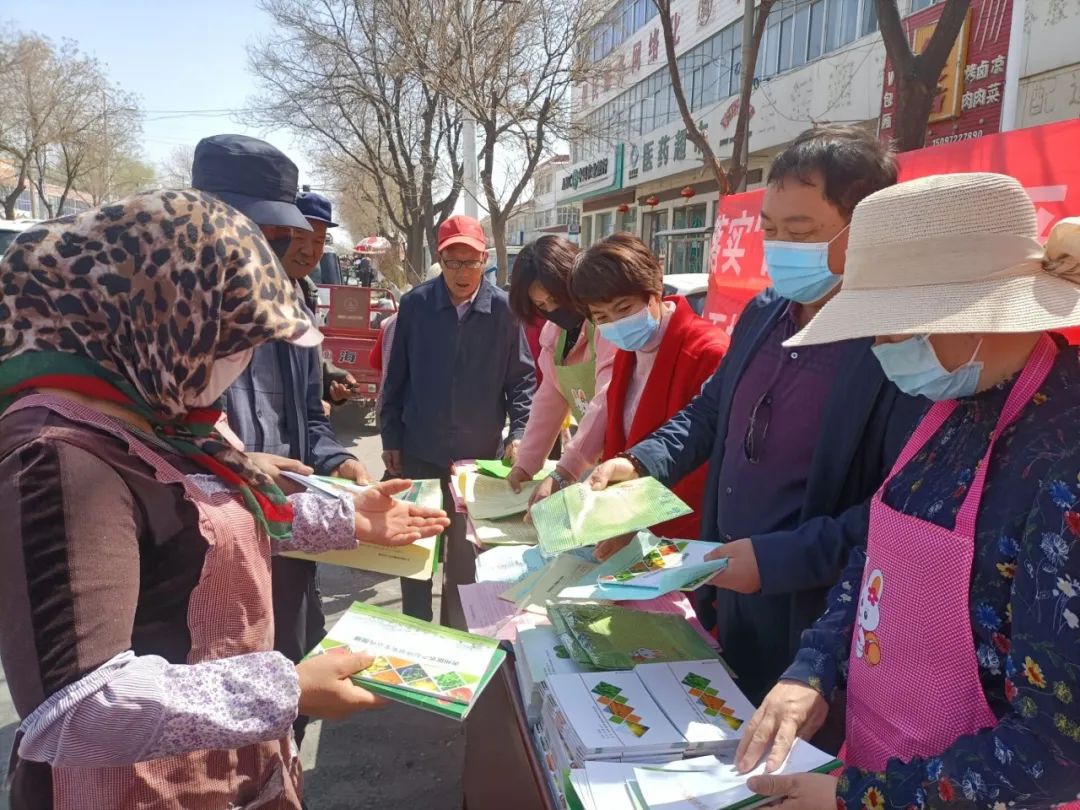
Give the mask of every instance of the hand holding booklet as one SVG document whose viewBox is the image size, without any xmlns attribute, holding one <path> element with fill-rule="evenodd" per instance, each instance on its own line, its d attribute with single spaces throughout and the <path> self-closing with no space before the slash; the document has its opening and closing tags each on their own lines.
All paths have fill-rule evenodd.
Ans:
<svg viewBox="0 0 1080 810">
<path fill-rule="evenodd" d="M 638 532 L 628 545 L 616 553 L 572 586 L 561 591 L 558 596 L 567 599 L 604 599 L 617 601 L 650 600 L 674 591 L 693 588 L 727 566 L 727 559 L 707 561 L 704 557 L 716 548 L 717 544 L 695 541 L 660 538 L 645 530 Z"/>
<path fill-rule="evenodd" d="M 376 657 L 369 668 L 353 676 L 352 680 L 360 686 L 390 699 L 458 720 L 464 719 L 505 658 L 496 640 L 443 627 L 369 605 L 354 602 L 311 655 L 320 654 L 336 647 L 345 647 L 354 652 L 367 652 Z"/>
<path fill-rule="evenodd" d="M 633 532 L 689 514 L 693 510 L 670 490 L 654 478 L 647 477 L 614 484 L 603 490 L 595 491 L 587 484 L 579 483 L 561 489 L 532 507 L 531 516 L 538 535 L 540 548 L 547 557 L 581 547 L 595 545 L 606 539 Z"/>
</svg>

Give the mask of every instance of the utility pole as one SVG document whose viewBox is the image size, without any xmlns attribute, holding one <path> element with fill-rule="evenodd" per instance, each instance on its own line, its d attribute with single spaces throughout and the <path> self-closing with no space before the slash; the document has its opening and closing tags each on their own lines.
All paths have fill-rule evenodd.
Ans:
<svg viewBox="0 0 1080 810">
<path fill-rule="evenodd" d="M 465 215 L 475 218 L 479 217 L 478 198 L 476 136 L 476 120 L 467 109 L 462 129 L 464 169 L 463 176 L 464 206 Z M 465 0 L 463 12 L 465 33 L 469 40 L 469 46 L 466 52 L 469 59 L 473 58 L 472 40 L 473 0 Z"/>
</svg>

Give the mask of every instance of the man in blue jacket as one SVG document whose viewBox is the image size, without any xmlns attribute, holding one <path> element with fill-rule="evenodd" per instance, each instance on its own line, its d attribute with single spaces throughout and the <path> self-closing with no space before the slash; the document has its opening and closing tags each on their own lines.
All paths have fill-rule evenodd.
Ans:
<svg viewBox="0 0 1080 810">
<path fill-rule="evenodd" d="M 380 421 L 384 463 L 389 474 L 416 479 L 437 478 L 444 483 L 444 498 L 448 500 L 449 464 L 459 459 L 507 457 L 512 462 L 527 421 L 535 384 L 534 364 L 522 329 L 510 310 L 507 294 L 482 278 L 487 257 L 484 232 L 475 218 L 453 215 L 438 228 L 438 252 L 442 273 L 402 296 L 381 400 Z M 454 553 L 464 541 L 461 516 L 452 515 L 453 522 L 446 536 L 448 544 L 443 616 L 456 618 L 457 584 L 472 581 L 467 556 Z M 402 579 L 403 611 L 408 615 L 430 621 L 432 582 Z M 508 415 L 509 436 L 502 439 Z"/>
<path fill-rule="evenodd" d="M 257 347 L 248 366 L 222 398 L 229 426 L 249 452 L 266 453 L 300 461 L 320 474 L 335 475 L 361 482 L 369 481 L 365 468 L 337 439 L 323 411 L 321 354 L 317 347 L 307 348 L 276 342 Z M 194 187 L 210 192 L 242 211 L 259 225 L 287 274 L 297 283 L 309 273 L 321 257 L 326 228 L 332 224 L 330 202 L 318 195 L 305 194 L 303 211 L 297 204 L 298 167 L 271 144 L 244 135 L 221 135 L 203 139 L 196 148 L 192 174 Z M 275 649 L 297 663 L 325 636 L 325 619 L 322 609 L 315 562 L 273 556 L 272 565 Z M 306 720 L 300 717 L 294 727 L 301 742 Z M 304 301 L 298 287 L 297 298 Z"/>
<path fill-rule="evenodd" d="M 865 543 L 868 501 L 884 479 L 925 404 L 901 394 L 885 377 L 866 339 L 796 350 L 783 349 L 782 342 L 803 327 L 837 290 L 843 274 L 848 225 L 855 205 L 867 195 L 897 182 L 894 158 L 874 136 L 854 127 L 824 127 L 800 135 L 773 163 L 762 208 L 766 261 L 774 286 L 749 303 L 736 324 L 728 353 L 699 396 L 649 437 L 593 472 L 593 488 L 645 474 L 671 484 L 708 460 L 709 474 L 702 511 L 702 540 L 725 543 L 712 555 L 729 558 L 728 568 L 696 595 L 699 616 L 718 636 L 725 659 L 740 676 L 740 687 L 756 705 L 792 660 L 801 634 L 823 610 L 825 593 L 837 581 L 851 548 Z"/>
</svg>

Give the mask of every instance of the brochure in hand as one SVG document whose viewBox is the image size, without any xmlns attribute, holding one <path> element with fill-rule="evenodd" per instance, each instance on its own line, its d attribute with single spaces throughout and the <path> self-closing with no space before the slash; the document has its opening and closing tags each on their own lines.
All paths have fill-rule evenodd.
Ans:
<svg viewBox="0 0 1080 810">
<path fill-rule="evenodd" d="M 631 787 L 646 810 L 700 810 L 704 808 L 719 810 L 743 810 L 764 805 L 774 800 L 755 795 L 746 785 L 750 777 L 764 774 L 764 764 L 746 774 L 739 773 L 732 763 L 717 761 L 707 769 L 679 772 L 658 768 L 640 766 L 634 767 L 634 779 Z M 840 761 L 802 740 L 797 739 L 787 760 L 776 772 L 780 774 L 801 773 L 827 773 L 842 765 Z"/>
<path fill-rule="evenodd" d="M 369 605 L 354 602 L 311 655 L 320 654 L 337 647 L 346 647 L 355 652 L 367 651 L 377 657 L 369 668 L 352 677 L 357 684 L 387 698 L 458 720 L 464 719 L 505 658 L 496 640 L 443 627 Z"/>
<path fill-rule="evenodd" d="M 593 572 L 559 594 L 561 598 L 578 599 L 607 599 L 617 601 L 645 600 L 653 599 L 676 590 L 691 589 L 704 580 L 727 567 L 727 559 L 707 561 L 704 556 L 717 548 L 717 544 L 686 540 L 675 540 L 657 537 L 648 531 L 639 531 L 627 546 L 614 554 Z"/>
<path fill-rule="evenodd" d="M 490 520 L 525 514 L 528 508 L 530 497 L 538 485 L 537 482 L 526 482 L 522 487 L 520 492 L 515 493 L 506 480 L 478 474 L 471 471 L 462 472 L 464 488 L 463 495 L 469 515 L 475 520 Z"/>
<path fill-rule="evenodd" d="M 418 580 L 430 580 L 438 566 L 440 537 L 425 538 L 408 545 L 392 547 L 361 543 L 353 550 L 336 550 L 313 554 L 301 552 L 285 552 L 282 556 L 308 560 Z M 337 498 L 343 492 L 360 494 L 370 487 L 343 479 L 321 476 L 307 476 L 283 471 L 283 476 L 304 486 L 310 491 Z M 413 480 L 411 489 L 395 496 L 396 499 L 431 508 L 443 508 L 442 491 L 439 481 L 432 479 Z"/>
<path fill-rule="evenodd" d="M 716 654 L 684 618 L 671 614 L 641 612 L 615 605 L 568 603 L 548 603 L 548 616 L 564 644 L 575 659 L 581 663 L 608 670 L 628 670 L 639 664 L 677 661 L 716 660 Z"/>
<path fill-rule="evenodd" d="M 538 535 L 540 548 L 547 557 L 581 547 L 595 545 L 609 538 L 633 532 L 688 514 L 693 510 L 669 489 L 654 478 L 648 477 L 614 484 L 603 490 L 594 491 L 586 483 L 572 484 L 532 506 L 531 516 Z"/>
</svg>

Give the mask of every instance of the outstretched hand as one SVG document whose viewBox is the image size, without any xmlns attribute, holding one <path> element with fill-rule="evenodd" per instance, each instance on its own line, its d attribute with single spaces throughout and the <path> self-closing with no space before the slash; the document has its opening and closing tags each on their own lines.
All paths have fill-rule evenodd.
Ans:
<svg viewBox="0 0 1080 810">
<path fill-rule="evenodd" d="M 424 538 L 438 535 L 449 527 L 450 519 L 442 509 L 425 507 L 394 499 L 393 496 L 406 491 L 413 485 L 408 479 L 396 479 L 376 484 L 354 497 L 356 512 L 356 536 L 360 541 L 377 545 L 392 546 L 408 545 Z"/>
</svg>

